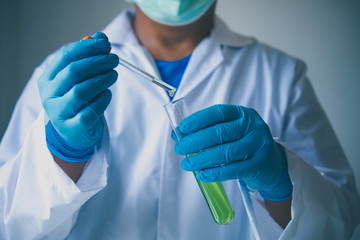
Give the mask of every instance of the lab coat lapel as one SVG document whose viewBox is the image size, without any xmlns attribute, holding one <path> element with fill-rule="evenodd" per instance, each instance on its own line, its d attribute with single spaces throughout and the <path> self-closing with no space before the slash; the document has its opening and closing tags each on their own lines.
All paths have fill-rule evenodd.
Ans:
<svg viewBox="0 0 360 240">
<path fill-rule="evenodd" d="M 195 48 L 180 85 L 175 98 L 185 97 L 188 93 L 194 89 L 210 75 L 215 69 L 221 65 L 224 59 L 224 48 L 228 46 L 235 47 L 242 47 L 250 44 L 254 42 L 254 40 L 232 32 L 220 18 L 216 17 L 214 24 L 214 28 L 209 37 L 200 42 L 200 44 Z"/>
<path fill-rule="evenodd" d="M 201 42 L 195 49 L 190 60 L 181 82 L 178 90 L 175 97 L 178 98 L 186 96 L 189 92 L 196 88 L 201 82 L 205 80 L 207 76 L 213 72 L 223 61 L 223 56 L 221 48 L 221 45 L 210 37 L 208 37 Z"/>
</svg>

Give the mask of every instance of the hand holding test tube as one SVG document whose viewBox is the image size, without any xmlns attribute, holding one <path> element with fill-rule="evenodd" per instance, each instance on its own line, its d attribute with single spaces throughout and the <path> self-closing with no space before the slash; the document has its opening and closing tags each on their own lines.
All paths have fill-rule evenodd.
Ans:
<svg viewBox="0 0 360 240">
<path fill-rule="evenodd" d="M 196 180 L 206 201 L 207 204 L 215 222 L 222 225 L 230 223 L 234 217 L 234 211 L 229 200 L 221 182 L 205 182 L 199 181 L 196 177 L 197 172 L 193 172 Z M 182 97 L 181 99 L 174 101 L 164 105 L 165 110 L 168 116 L 171 123 L 173 129 L 178 139 L 182 138 L 178 132 L 177 132 L 176 128 L 184 118 L 190 115 L 185 101 Z"/>
</svg>

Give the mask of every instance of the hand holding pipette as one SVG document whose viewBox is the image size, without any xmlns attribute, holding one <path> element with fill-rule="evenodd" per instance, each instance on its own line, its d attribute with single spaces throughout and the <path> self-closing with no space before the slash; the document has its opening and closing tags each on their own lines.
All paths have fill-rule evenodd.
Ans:
<svg viewBox="0 0 360 240">
<path fill-rule="evenodd" d="M 92 39 L 78 41 L 65 47 L 57 54 L 41 76 L 38 81 L 39 91 L 42 103 L 46 113 L 50 120 L 46 127 L 46 138 L 49 149 L 55 156 L 65 161 L 72 162 L 79 162 L 89 160 L 94 152 L 94 147 L 101 139 L 104 127 L 103 114 L 110 102 L 111 98 L 111 94 L 109 87 L 115 83 L 117 79 L 117 73 L 114 69 L 119 63 L 119 58 L 114 54 L 109 53 L 111 47 L 107 37 L 102 33 L 96 33 Z"/>
</svg>

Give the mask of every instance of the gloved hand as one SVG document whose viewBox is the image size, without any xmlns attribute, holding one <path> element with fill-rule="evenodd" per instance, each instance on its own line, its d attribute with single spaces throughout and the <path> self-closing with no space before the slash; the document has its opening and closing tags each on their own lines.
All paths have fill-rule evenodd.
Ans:
<svg viewBox="0 0 360 240">
<path fill-rule="evenodd" d="M 175 146 L 175 152 L 180 155 L 188 155 L 181 163 L 181 167 L 185 170 L 190 171 L 198 171 L 196 176 L 200 181 L 211 182 L 223 181 L 233 179 L 242 179 L 250 188 L 258 190 L 264 199 L 276 201 L 284 200 L 292 196 L 292 184 L 288 174 L 286 161 L 284 152 L 273 139 L 267 125 L 257 113 L 254 109 L 231 105 L 216 105 L 195 113 L 182 120 L 176 130 L 181 137 L 178 141 L 173 133 L 173 139 L 178 142 Z"/>
<path fill-rule="evenodd" d="M 93 39 L 81 40 L 66 47 L 60 50 L 38 80 L 38 86 L 42 104 L 49 119 L 50 120 L 46 127 L 46 134 L 48 147 L 53 154 L 63 160 L 71 162 L 79 162 L 87 160 L 92 156 L 96 143 L 101 139 L 104 126 L 104 122 L 102 118 L 104 112 L 111 100 L 111 92 L 108 88 L 117 81 L 117 72 L 113 69 L 119 64 L 119 58 L 113 54 L 107 54 L 110 50 L 110 44 L 105 34 L 101 33 L 96 33 Z"/>
</svg>

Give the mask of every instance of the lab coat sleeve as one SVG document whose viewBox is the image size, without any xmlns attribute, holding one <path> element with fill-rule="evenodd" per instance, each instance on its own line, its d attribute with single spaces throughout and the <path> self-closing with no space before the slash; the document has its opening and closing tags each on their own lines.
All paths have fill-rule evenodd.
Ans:
<svg viewBox="0 0 360 240">
<path fill-rule="evenodd" d="M 284 121 L 284 133 L 281 137 L 287 143 L 280 143 L 285 149 L 289 173 L 294 187 L 291 212 L 292 218 L 285 230 L 281 232 L 275 222 L 270 219 L 264 208 L 263 201 L 259 195 L 250 191 L 242 185 L 243 196 L 252 199 L 246 203 L 249 215 L 254 223 L 254 228 L 261 239 L 351 239 L 354 229 L 359 227 L 360 217 L 360 199 L 354 181 L 353 173 L 325 114 L 318 102 L 309 81 L 305 75 L 305 65 L 300 62 L 297 68 L 295 81 L 290 90 L 289 104 Z M 267 233 L 269 229 L 273 229 L 275 233 L 271 237 Z"/>
<path fill-rule="evenodd" d="M 293 183 L 294 189 L 292 207 L 292 219 L 282 234 L 280 239 L 350 239 L 355 228 L 359 225 L 360 219 L 360 211 L 359 204 L 360 200 L 357 193 L 341 187 L 322 173 L 309 163 L 302 159 L 287 146 L 286 150 L 288 158 L 288 170 Z"/>
<path fill-rule="evenodd" d="M 104 131 L 103 141 L 97 145 L 95 153 L 91 160 L 87 163 L 80 178 L 76 184 L 66 174 L 54 161 L 46 145 L 45 126 L 47 119 L 46 115 L 42 109 L 37 89 L 36 81 L 49 60 L 47 60 L 41 67 L 37 68 L 27 85 L 18 102 L 0 146 L 0 239 L 63 239 L 68 235 L 76 221 L 77 214 L 83 204 L 106 185 L 108 150 L 108 130 Z"/>
</svg>

